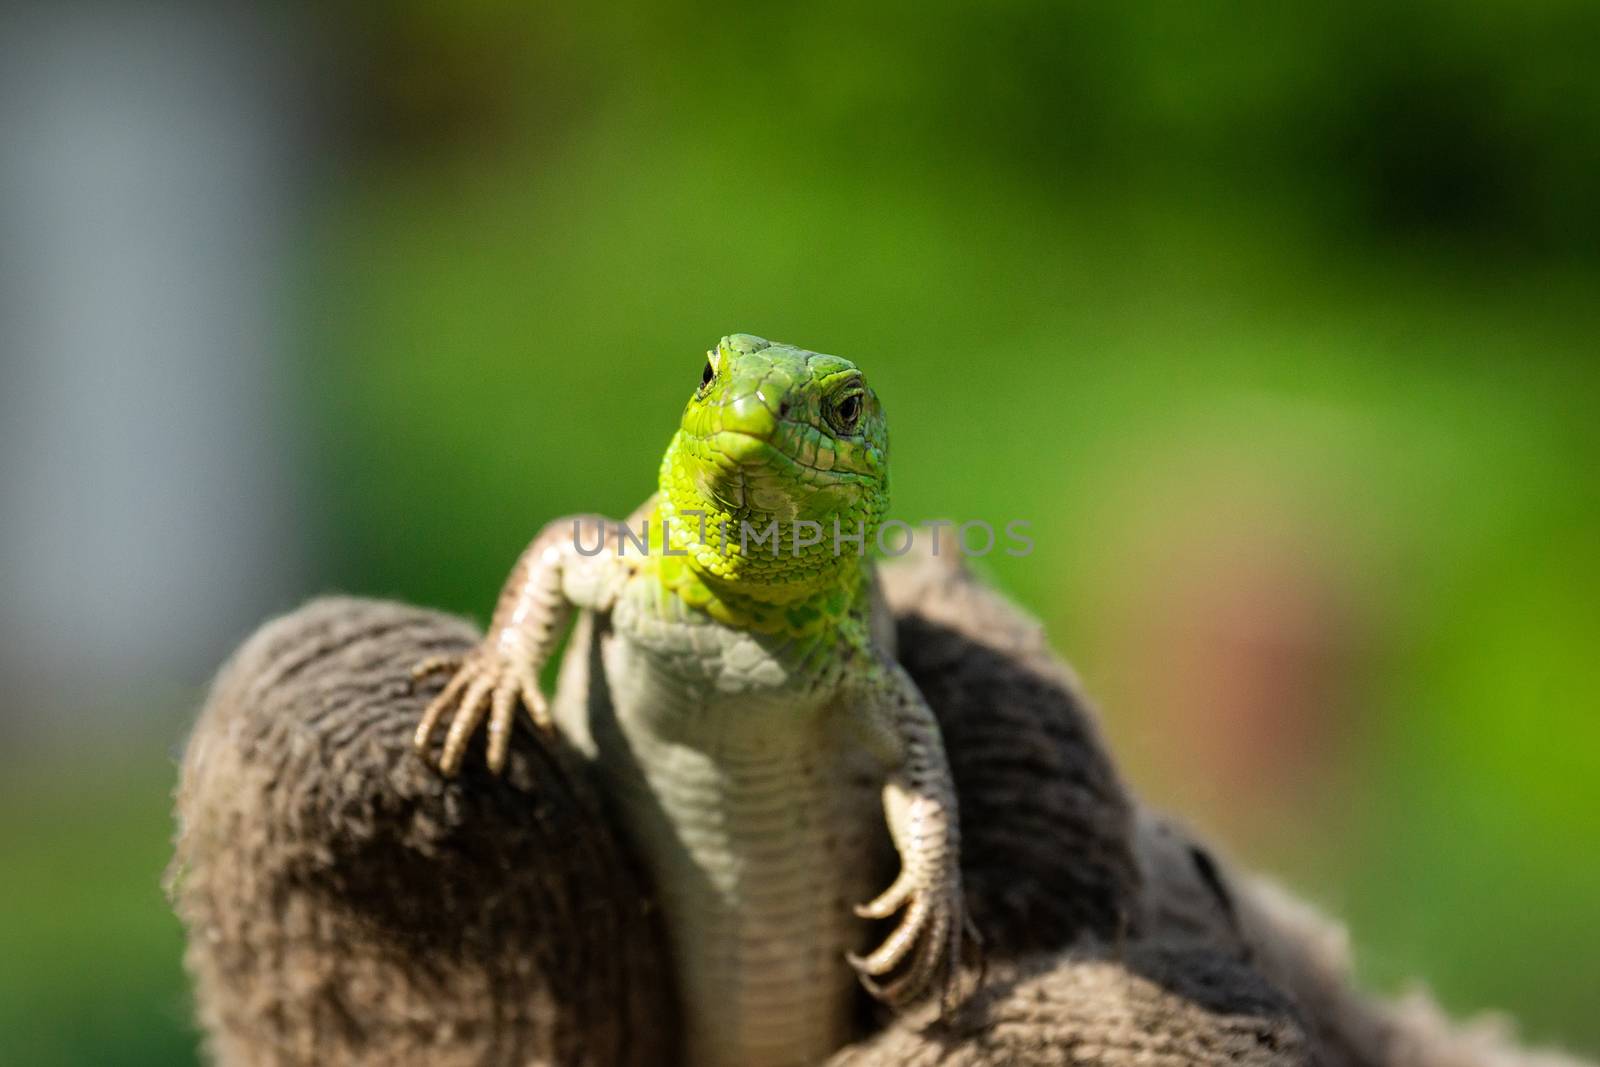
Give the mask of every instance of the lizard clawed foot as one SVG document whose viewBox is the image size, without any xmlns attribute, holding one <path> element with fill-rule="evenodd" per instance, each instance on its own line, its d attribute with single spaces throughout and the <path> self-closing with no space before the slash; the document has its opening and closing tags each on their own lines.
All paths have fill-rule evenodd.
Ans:
<svg viewBox="0 0 1600 1067">
<path fill-rule="evenodd" d="M 469 740 L 487 715 L 489 723 L 488 765 L 493 773 L 500 774 L 505 764 L 516 705 L 520 700 L 537 728 L 547 731 L 553 729 L 548 707 L 539 685 L 535 666 L 514 661 L 494 646 L 481 645 L 463 656 L 433 656 L 420 662 L 412 671 L 413 681 L 421 681 L 435 674 L 452 673 L 451 679 L 426 709 L 414 735 L 414 747 L 426 759 L 434 733 L 443 718 L 454 709 L 438 765 L 441 774 L 451 778 L 459 772 Z"/>
<path fill-rule="evenodd" d="M 901 1011 L 939 986 L 942 1014 L 952 1013 L 962 1000 L 959 973 L 964 936 L 981 949 L 981 941 L 964 908 L 959 876 L 920 880 L 904 868 L 893 884 L 877 898 L 854 909 L 863 918 L 883 919 L 905 909 L 899 924 L 877 949 L 866 955 L 847 954 L 864 987 L 879 1000 Z"/>
</svg>

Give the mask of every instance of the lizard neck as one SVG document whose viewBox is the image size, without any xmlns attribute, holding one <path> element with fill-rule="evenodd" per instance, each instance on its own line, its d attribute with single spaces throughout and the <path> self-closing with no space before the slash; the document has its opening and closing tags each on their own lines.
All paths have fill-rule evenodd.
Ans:
<svg viewBox="0 0 1600 1067">
<path fill-rule="evenodd" d="M 682 452 L 677 437 L 662 461 L 659 496 L 649 524 L 664 533 L 664 546 L 654 568 L 664 588 L 692 609 L 703 610 L 725 624 L 760 632 L 809 634 L 838 625 L 865 594 L 868 573 L 865 549 L 875 535 L 881 502 L 810 518 L 794 507 L 781 507 L 786 498 L 776 493 L 779 509 L 729 508 L 703 492 L 694 473 L 696 460 Z"/>
</svg>

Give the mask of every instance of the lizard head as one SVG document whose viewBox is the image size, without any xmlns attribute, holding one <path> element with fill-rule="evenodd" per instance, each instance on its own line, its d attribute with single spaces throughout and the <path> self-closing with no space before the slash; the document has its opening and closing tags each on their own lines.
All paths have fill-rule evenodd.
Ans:
<svg viewBox="0 0 1600 1067">
<path fill-rule="evenodd" d="M 719 577 L 757 582 L 816 572 L 833 553 L 835 521 L 847 536 L 863 530 L 869 546 L 888 503 L 887 424 L 880 402 L 855 363 L 741 333 L 724 338 L 709 353 L 661 471 L 661 491 L 674 513 L 703 512 L 712 528 L 726 521 L 731 527 L 724 565 L 710 567 Z M 741 524 L 759 531 L 776 521 L 781 544 L 775 560 L 764 544 L 759 552 L 737 552 Z M 822 543 L 793 551 L 795 523 L 818 523 Z M 843 543 L 842 555 L 856 560 L 855 541 Z"/>
</svg>

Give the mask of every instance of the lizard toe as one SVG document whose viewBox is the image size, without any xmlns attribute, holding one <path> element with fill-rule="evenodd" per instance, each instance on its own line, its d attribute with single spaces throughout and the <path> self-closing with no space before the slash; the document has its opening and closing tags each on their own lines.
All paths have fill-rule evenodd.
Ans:
<svg viewBox="0 0 1600 1067">
<path fill-rule="evenodd" d="M 410 677 L 413 682 L 420 682 L 435 674 L 452 673 L 459 670 L 464 658 L 455 654 L 440 654 L 430 656 L 417 663 L 410 672 Z"/>
<path fill-rule="evenodd" d="M 902 907 L 910 897 L 915 887 L 915 881 L 908 869 L 903 868 L 893 883 L 877 897 L 867 903 L 854 906 L 854 912 L 858 917 L 873 919 L 884 919 L 891 915 Z"/>
<path fill-rule="evenodd" d="M 413 745 L 420 755 L 427 757 L 432 737 L 444 715 L 457 696 L 465 687 L 470 680 L 470 673 L 459 670 L 441 692 L 433 699 L 425 710 L 414 734 Z"/>
<path fill-rule="evenodd" d="M 517 683 L 522 703 L 534 726 L 543 733 L 551 733 L 554 729 L 554 722 L 549 712 L 548 703 L 540 686 L 536 671 L 529 667 L 524 667 L 519 670 Z"/>
<path fill-rule="evenodd" d="M 880 977 L 888 973 L 901 963 L 917 944 L 919 936 L 928 922 L 931 909 L 926 896 L 918 894 L 896 928 L 877 949 L 863 958 L 850 953 L 849 960 L 858 972 Z"/>
<path fill-rule="evenodd" d="M 941 969 L 949 964 L 946 954 L 945 941 L 948 917 L 936 916 L 928 936 L 918 940 L 917 949 L 904 973 L 884 985 L 882 998 L 899 1010 L 904 1010 L 929 992 Z"/>
<path fill-rule="evenodd" d="M 492 773 L 500 774 L 504 767 L 508 752 L 515 708 L 519 694 L 518 685 L 514 681 L 501 680 L 494 690 L 488 730 L 489 740 L 487 756 L 487 763 Z"/>
<path fill-rule="evenodd" d="M 448 777 L 454 777 L 459 771 L 465 755 L 466 748 L 472 734 L 486 713 L 495 681 L 480 671 L 474 673 L 474 678 L 462 699 L 451 725 L 440 760 L 439 770 Z"/>
</svg>

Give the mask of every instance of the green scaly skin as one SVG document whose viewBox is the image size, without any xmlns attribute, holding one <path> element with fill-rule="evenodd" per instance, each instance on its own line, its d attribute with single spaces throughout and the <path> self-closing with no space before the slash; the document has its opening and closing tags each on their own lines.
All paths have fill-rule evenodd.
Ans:
<svg viewBox="0 0 1600 1067">
<path fill-rule="evenodd" d="M 501 595 L 486 640 L 463 659 L 429 659 L 416 674 L 450 671 L 453 677 L 425 713 L 415 740 L 425 754 L 440 723 L 451 720 L 438 765 L 447 776 L 458 772 L 472 734 L 488 720 L 488 765 L 502 768 L 516 706 L 590 756 L 659 893 L 684 1007 L 685 1061 L 700 1067 L 765 1067 L 816 1063 L 851 1037 L 852 972 L 876 997 L 900 1009 L 937 990 L 947 1008 L 958 998 L 957 967 L 963 936 L 975 936 L 962 908 L 956 799 L 937 725 L 918 689 L 893 658 L 892 629 L 875 598 L 870 561 L 858 551 L 871 543 L 888 504 L 887 426 L 880 403 L 857 367 L 842 359 L 738 334 L 718 343 L 661 464 L 659 490 L 628 522 L 649 522 L 648 555 L 596 516 L 557 520 L 521 556 Z M 584 615 L 562 671 L 553 713 L 538 686 L 538 673 L 577 610 Z M 860 906 L 886 853 L 885 824 L 901 869 L 887 890 Z M 900 920 L 877 948 L 858 956 L 870 918 Z M 764 531 L 776 522 L 777 551 L 740 530 Z"/>
</svg>

